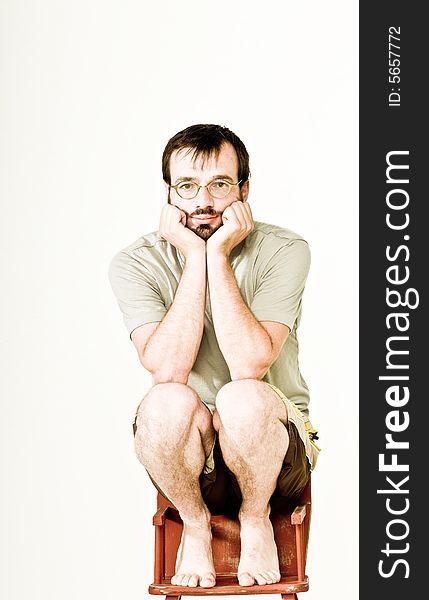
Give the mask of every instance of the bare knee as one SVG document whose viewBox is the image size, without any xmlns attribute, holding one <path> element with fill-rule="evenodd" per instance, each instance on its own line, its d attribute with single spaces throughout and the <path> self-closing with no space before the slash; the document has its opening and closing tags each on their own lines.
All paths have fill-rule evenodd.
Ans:
<svg viewBox="0 0 429 600">
<path fill-rule="evenodd" d="M 198 396 L 194 390 L 186 385 L 178 383 L 164 383 L 153 386 L 141 403 L 137 411 L 138 421 L 142 422 L 161 423 L 166 425 L 170 422 L 185 421 L 189 421 L 195 411 L 201 402 Z"/>
<path fill-rule="evenodd" d="M 271 421 L 276 417 L 282 420 L 285 418 L 286 411 L 283 402 L 276 396 L 271 388 L 263 381 L 252 379 L 245 379 L 232 381 L 223 386 L 219 391 L 216 398 L 216 409 L 219 418 L 217 422 L 229 427 L 243 427 L 247 429 L 254 427 L 264 427 L 267 421 Z"/>
</svg>

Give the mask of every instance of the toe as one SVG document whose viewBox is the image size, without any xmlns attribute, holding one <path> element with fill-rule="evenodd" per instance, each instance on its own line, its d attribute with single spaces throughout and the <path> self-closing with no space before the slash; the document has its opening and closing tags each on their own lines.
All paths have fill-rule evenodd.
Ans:
<svg viewBox="0 0 429 600">
<path fill-rule="evenodd" d="M 273 570 L 270 570 L 268 571 L 261 572 L 261 577 L 262 575 L 265 579 L 267 584 L 272 584 L 278 582 L 280 578 L 277 572 Z"/>
<path fill-rule="evenodd" d="M 272 583 L 276 583 L 280 581 L 281 578 L 280 573 L 281 572 L 277 571 L 273 570 L 275 571 L 269 571 L 269 574 L 272 580 Z"/>
<path fill-rule="evenodd" d="M 261 572 L 259 572 L 255 574 L 255 579 L 259 586 L 260 585 L 265 585 L 267 582 L 265 575 L 265 573 Z"/>
<path fill-rule="evenodd" d="M 172 577 L 171 582 L 174 585 L 182 585 L 183 575 L 181 574 L 177 574 Z"/>
<path fill-rule="evenodd" d="M 215 581 L 215 577 L 212 573 L 208 573 L 201 577 L 200 582 L 200 587 L 212 587 L 215 585 L 216 579 Z"/>
<path fill-rule="evenodd" d="M 199 578 L 198 575 L 194 574 L 193 574 L 189 576 L 189 577 L 187 585 L 190 587 L 197 587 L 198 585 Z"/>
<path fill-rule="evenodd" d="M 260 573 L 260 575 L 265 579 L 265 583 L 267 584 L 271 584 L 274 583 L 274 579 L 272 575 L 269 571 L 265 571 Z"/>
<path fill-rule="evenodd" d="M 239 584 L 243 586 L 250 586 L 254 585 L 255 581 L 255 579 L 248 572 L 244 572 L 240 574 L 239 573 L 238 578 Z"/>
</svg>

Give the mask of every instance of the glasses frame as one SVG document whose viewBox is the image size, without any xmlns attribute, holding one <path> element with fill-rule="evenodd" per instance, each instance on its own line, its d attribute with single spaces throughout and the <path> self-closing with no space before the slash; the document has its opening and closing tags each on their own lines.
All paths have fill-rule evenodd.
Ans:
<svg viewBox="0 0 429 600">
<path fill-rule="evenodd" d="M 225 198 L 229 194 L 231 190 L 228 191 L 225 195 L 220 197 L 213 195 L 210 191 L 209 186 L 210 186 L 217 181 L 222 181 L 227 184 L 231 186 L 239 185 L 243 180 L 236 181 L 238 182 L 233 182 L 227 181 L 221 178 L 213 180 L 205 185 L 199 185 L 194 182 L 188 182 L 191 183 L 195 183 L 197 186 L 197 190 L 195 194 L 191 197 L 184 198 L 177 189 L 181 184 L 187 182 L 181 182 L 175 185 L 169 185 L 169 189 L 174 188 L 179 197 L 185 200 L 191 200 L 196 198 L 201 188 L 207 188 L 208 192 L 212 198 L 221 199 Z"/>
</svg>

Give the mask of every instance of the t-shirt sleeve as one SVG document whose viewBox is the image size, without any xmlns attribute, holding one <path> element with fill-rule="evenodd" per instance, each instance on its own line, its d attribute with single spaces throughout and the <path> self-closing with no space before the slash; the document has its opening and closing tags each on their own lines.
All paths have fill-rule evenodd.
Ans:
<svg viewBox="0 0 429 600">
<path fill-rule="evenodd" d="M 285 324 L 292 330 L 296 320 L 300 313 L 303 292 L 310 265 L 310 251 L 307 243 L 303 240 L 293 240 L 286 243 L 274 252 L 261 270 L 261 275 L 257 278 L 256 287 L 250 309 L 258 321 L 273 321 Z"/>
<path fill-rule="evenodd" d="M 166 314 L 167 310 L 158 285 L 154 275 L 146 268 L 142 262 L 137 260 L 125 252 L 120 251 L 112 260 L 109 266 L 109 279 L 118 303 L 123 315 L 124 322 L 130 335 L 135 328 L 148 323 L 161 321 Z"/>
</svg>

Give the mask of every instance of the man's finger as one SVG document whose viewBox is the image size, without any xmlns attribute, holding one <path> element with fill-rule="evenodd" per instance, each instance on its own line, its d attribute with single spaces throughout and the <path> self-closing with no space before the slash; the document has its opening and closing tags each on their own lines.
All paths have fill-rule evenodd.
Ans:
<svg viewBox="0 0 429 600">
<path fill-rule="evenodd" d="M 239 226 L 241 223 L 239 217 L 235 211 L 232 204 L 223 211 L 222 218 L 224 222 L 227 221 L 234 224 L 234 225 Z"/>
<path fill-rule="evenodd" d="M 254 225 L 253 215 L 252 214 L 250 206 L 246 201 L 245 203 L 241 203 L 241 207 L 243 212 L 245 216 L 247 225 L 252 229 L 253 229 Z"/>
<path fill-rule="evenodd" d="M 253 226 L 253 220 L 251 216 L 248 212 L 244 203 L 240 201 L 238 201 L 230 205 L 236 215 L 239 222 L 246 230 L 250 230 Z"/>
<path fill-rule="evenodd" d="M 181 210 L 180 211 L 180 221 L 183 226 L 186 226 L 187 216 L 185 212 Z"/>
<path fill-rule="evenodd" d="M 243 202 L 242 204 L 243 208 L 246 212 L 252 221 L 253 223 L 253 217 L 250 205 L 248 202 Z"/>
</svg>

